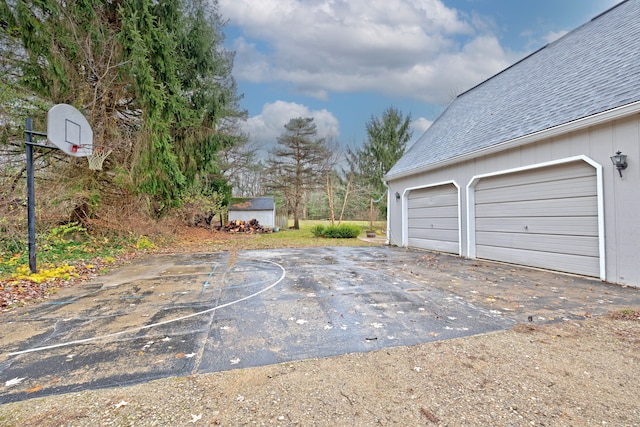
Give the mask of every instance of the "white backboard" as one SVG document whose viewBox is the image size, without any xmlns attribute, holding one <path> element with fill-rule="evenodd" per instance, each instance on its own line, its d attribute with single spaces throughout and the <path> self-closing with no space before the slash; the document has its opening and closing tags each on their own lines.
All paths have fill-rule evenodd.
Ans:
<svg viewBox="0 0 640 427">
<path fill-rule="evenodd" d="M 91 155 L 93 151 L 93 132 L 86 118 L 76 109 L 73 106 L 65 104 L 57 104 L 48 111 L 47 120 L 47 137 L 50 142 L 67 154 L 76 157 L 85 157 Z"/>
</svg>

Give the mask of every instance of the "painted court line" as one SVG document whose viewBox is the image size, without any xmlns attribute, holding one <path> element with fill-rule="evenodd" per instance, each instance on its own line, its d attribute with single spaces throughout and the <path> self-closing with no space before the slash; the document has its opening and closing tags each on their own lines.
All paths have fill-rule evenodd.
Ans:
<svg viewBox="0 0 640 427">
<path fill-rule="evenodd" d="M 23 354 L 43 351 L 63 347 L 71 346 L 90 342 L 114 337 L 129 333 L 140 331 L 167 324 L 206 314 L 247 300 L 259 295 L 271 289 L 280 283 L 286 277 L 286 271 L 284 267 L 276 262 L 265 260 L 255 260 L 259 262 L 269 263 L 274 265 L 281 269 L 282 273 L 279 279 L 270 285 L 254 293 L 239 299 L 199 312 L 172 319 L 122 331 L 101 336 L 94 337 L 66 342 L 53 345 L 33 348 L 9 353 L 8 356 L 14 356 Z"/>
<path fill-rule="evenodd" d="M 216 271 L 218 267 L 218 265 L 217 263 L 209 274 L 203 286 L 202 291 L 201 293 L 205 293 L 206 289 L 209 285 L 209 283 L 213 275 Z"/>
</svg>

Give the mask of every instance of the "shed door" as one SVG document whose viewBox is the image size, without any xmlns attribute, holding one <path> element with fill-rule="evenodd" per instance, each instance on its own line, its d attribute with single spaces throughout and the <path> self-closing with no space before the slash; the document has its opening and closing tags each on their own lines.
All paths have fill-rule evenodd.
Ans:
<svg viewBox="0 0 640 427">
<path fill-rule="evenodd" d="M 476 241 L 476 257 L 592 276 L 599 276 L 599 249 L 596 169 L 583 161 L 481 179 L 475 187 Z"/>
<path fill-rule="evenodd" d="M 408 198 L 408 246 L 418 248 L 459 254 L 458 189 L 452 184 L 443 185 L 410 191 Z"/>
</svg>

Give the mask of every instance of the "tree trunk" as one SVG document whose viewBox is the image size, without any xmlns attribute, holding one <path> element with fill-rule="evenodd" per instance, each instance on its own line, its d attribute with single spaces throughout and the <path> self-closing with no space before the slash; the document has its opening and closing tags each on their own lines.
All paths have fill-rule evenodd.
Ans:
<svg viewBox="0 0 640 427">
<path fill-rule="evenodd" d="M 350 185 L 352 181 L 353 177 L 353 173 L 352 172 L 349 176 L 349 180 L 348 180 L 346 188 L 341 211 L 340 216 L 338 222 L 338 227 L 341 223 L 346 207 L 349 193 Z"/>
<path fill-rule="evenodd" d="M 331 225 L 335 225 L 335 214 L 333 194 L 333 189 L 331 176 L 331 172 L 328 172 L 327 175 L 326 182 L 326 186 L 327 194 L 328 198 L 329 210 Z"/>
<path fill-rule="evenodd" d="M 369 230 L 373 230 L 373 198 L 371 198 L 370 201 L 370 225 Z"/>
</svg>

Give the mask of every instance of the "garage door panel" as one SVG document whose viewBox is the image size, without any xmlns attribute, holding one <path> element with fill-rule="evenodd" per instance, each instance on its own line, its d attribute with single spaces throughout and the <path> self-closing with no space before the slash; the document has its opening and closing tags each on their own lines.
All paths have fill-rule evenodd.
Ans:
<svg viewBox="0 0 640 427">
<path fill-rule="evenodd" d="M 410 232 L 412 238 L 419 239 L 432 240 L 443 241 L 458 244 L 458 230 L 427 229 L 411 228 Z"/>
<path fill-rule="evenodd" d="M 455 230 L 457 233 L 458 227 L 458 219 L 454 217 L 445 218 L 437 217 L 431 217 L 429 218 L 415 218 L 411 220 L 410 225 L 410 229 L 436 229 Z"/>
<path fill-rule="evenodd" d="M 480 218 L 483 217 L 518 217 L 522 216 L 533 217 L 555 217 L 592 216 L 597 215 L 597 197 L 580 197 L 582 198 L 560 199 L 537 201 L 528 201 L 508 203 L 480 204 L 476 204 L 476 216 Z"/>
<path fill-rule="evenodd" d="M 453 253 L 459 253 L 459 245 L 456 241 L 455 243 L 436 240 L 430 240 L 409 238 L 408 242 L 408 246 L 410 247 L 426 249 L 442 252 Z"/>
<path fill-rule="evenodd" d="M 599 261 L 597 257 L 587 257 L 575 255 L 541 252 L 526 250 L 512 249 L 489 246 L 477 246 L 477 257 L 523 265 L 548 269 L 596 277 L 599 276 Z"/>
<path fill-rule="evenodd" d="M 591 236 L 546 235 L 540 234 L 504 233 L 498 233 L 478 232 L 476 236 L 476 244 L 482 246 L 498 246 L 513 249 L 519 249 L 537 251 L 548 251 L 552 250 L 555 253 L 561 253 L 597 257 L 599 250 L 598 238 Z"/>
<path fill-rule="evenodd" d="M 593 185 L 593 177 L 581 177 L 579 178 L 564 180 L 562 187 L 556 182 L 546 182 L 527 184 L 526 185 L 497 188 L 483 190 L 478 192 L 484 203 L 493 203 L 547 199 L 567 198 L 566 186 L 572 187 L 572 197 L 596 196 L 596 189 Z"/>
<path fill-rule="evenodd" d="M 410 203 L 411 209 L 416 209 L 441 206 L 440 207 L 448 206 L 457 209 L 458 200 L 456 194 L 450 194 L 448 195 L 440 195 L 432 197 L 410 198 Z"/>
<path fill-rule="evenodd" d="M 458 190 L 452 183 L 439 186 L 413 190 L 408 193 L 407 208 L 408 221 L 407 230 L 407 242 L 408 246 L 444 252 L 459 253 L 460 249 L 459 243 Z"/>
<path fill-rule="evenodd" d="M 476 225 L 476 231 L 481 232 L 500 232 L 513 233 L 524 232 L 536 234 L 560 234 L 593 236 L 598 237 L 598 225 L 597 218 L 591 217 L 522 217 L 505 218 L 478 218 Z"/>
<path fill-rule="evenodd" d="M 489 188 L 495 188 L 510 187 L 542 182 L 556 182 L 579 177 L 595 177 L 596 173 L 594 168 L 583 162 L 575 162 L 522 172 L 491 177 L 488 179 L 484 179 L 478 182 L 475 188 L 477 192 Z"/>
<path fill-rule="evenodd" d="M 597 173 L 594 167 L 583 161 L 576 161 L 558 165 L 533 169 L 480 179 L 475 188 L 475 252 L 477 257 L 595 276 L 600 276 L 600 243 L 598 213 Z"/>
<path fill-rule="evenodd" d="M 457 188 L 452 184 L 446 184 L 437 186 L 411 190 L 408 195 L 409 199 L 413 199 L 427 197 L 449 196 L 453 194 L 457 194 Z"/>
<path fill-rule="evenodd" d="M 444 207 L 432 207 L 428 208 L 416 209 L 410 208 L 408 211 L 408 216 L 410 220 L 420 218 L 446 218 L 457 217 L 457 207 L 450 207 L 446 206 Z"/>
</svg>

